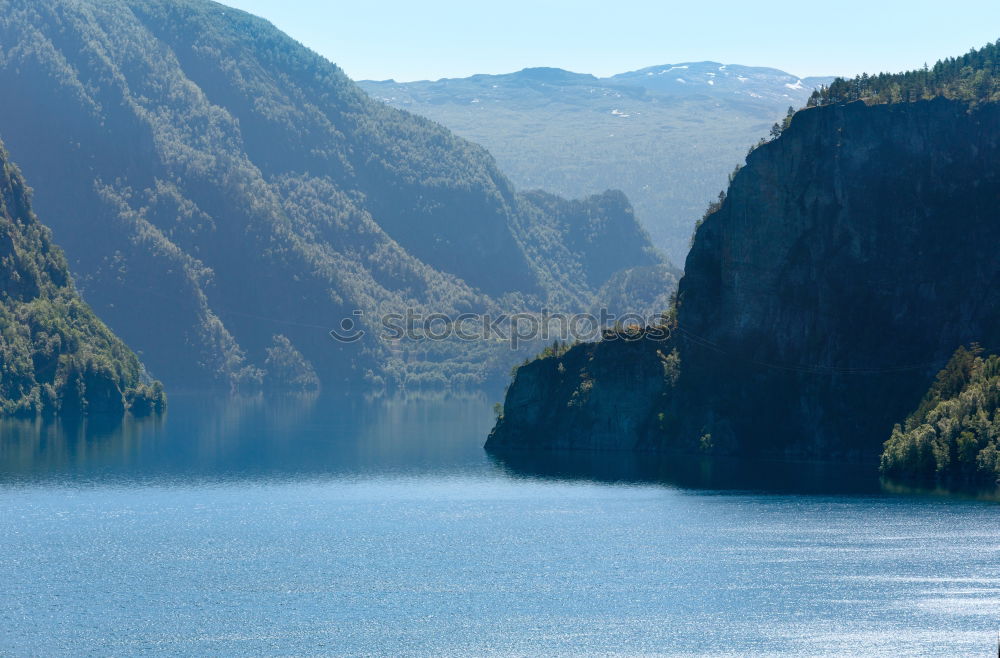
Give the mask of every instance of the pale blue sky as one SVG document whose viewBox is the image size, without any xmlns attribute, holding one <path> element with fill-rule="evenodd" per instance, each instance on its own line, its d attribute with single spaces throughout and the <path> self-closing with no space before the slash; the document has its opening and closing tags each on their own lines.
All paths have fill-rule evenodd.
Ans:
<svg viewBox="0 0 1000 658">
<path fill-rule="evenodd" d="M 1000 39 L 1000 0 L 970 2 L 849 0 L 819 4 L 805 0 L 769 0 L 735 2 L 675 1 L 511 0 L 484 4 L 468 0 L 223 0 L 227 4 L 267 18 L 288 34 L 340 65 L 354 79 L 395 79 L 403 81 L 508 72 L 531 66 L 554 66 L 603 76 L 648 66 L 686 61 L 715 60 L 723 63 L 772 66 L 800 76 L 905 70 Z"/>
</svg>

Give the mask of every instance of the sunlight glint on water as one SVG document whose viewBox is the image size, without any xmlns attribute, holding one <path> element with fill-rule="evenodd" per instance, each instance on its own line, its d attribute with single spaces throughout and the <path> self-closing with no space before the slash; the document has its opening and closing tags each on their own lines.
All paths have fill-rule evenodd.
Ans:
<svg viewBox="0 0 1000 658">
<path fill-rule="evenodd" d="M 588 474 L 586 467 L 548 469 L 488 458 L 480 446 L 491 421 L 488 400 L 397 401 L 347 405 L 324 402 L 199 402 L 178 397 L 164 423 L 139 423 L 122 430 L 5 424 L 0 450 L 0 526 L 5 558 L 0 564 L 0 652 L 18 655 L 144 654 L 163 655 L 410 655 L 804 654 L 990 655 L 1000 608 L 1000 536 L 996 504 L 965 499 L 884 494 L 875 483 L 799 491 L 775 479 L 770 488 L 697 487 L 680 477 L 636 475 L 635 469 Z"/>
</svg>

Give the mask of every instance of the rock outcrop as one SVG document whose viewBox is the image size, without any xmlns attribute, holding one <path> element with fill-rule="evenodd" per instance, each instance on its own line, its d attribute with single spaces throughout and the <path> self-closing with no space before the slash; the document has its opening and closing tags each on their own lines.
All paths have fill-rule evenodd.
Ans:
<svg viewBox="0 0 1000 658">
<path fill-rule="evenodd" d="M 639 447 L 639 440 L 654 431 L 653 421 L 663 393 L 674 384 L 677 374 L 677 355 L 671 352 L 671 343 L 644 331 L 632 334 L 614 333 L 613 338 L 575 346 L 560 357 L 540 358 L 519 368 L 488 446 L 531 448 L 541 444 L 553 449 L 633 449 Z"/>
</svg>

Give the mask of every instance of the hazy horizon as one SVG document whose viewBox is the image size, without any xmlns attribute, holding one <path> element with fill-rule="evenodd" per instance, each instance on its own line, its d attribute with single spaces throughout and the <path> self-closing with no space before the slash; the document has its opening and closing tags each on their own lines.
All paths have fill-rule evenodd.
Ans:
<svg viewBox="0 0 1000 658">
<path fill-rule="evenodd" d="M 852 0 L 840 4 L 834 14 L 785 0 L 770 5 L 766 14 L 747 5 L 727 7 L 641 2 L 630 5 L 627 11 L 594 1 L 537 3 L 515 0 L 504 5 L 503 11 L 447 0 L 417 5 L 396 0 L 379 4 L 330 5 L 319 0 L 225 0 L 224 4 L 261 16 L 299 41 L 339 65 L 352 79 L 408 82 L 466 77 L 476 74 L 502 74 L 535 67 L 551 67 L 603 77 L 656 65 L 706 61 L 778 69 L 800 77 L 830 76 L 910 70 L 943 58 L 960 55 L 1000 38 L 1000 3 L 975 2 L 959 11 L 933 2 L 886 2 L 878 5 Z"/>
<path fill-rule="evenodd" d="M 798 75 L 797 72 L 770 66 L 759 65 L 743 62 L 726 62 L 710 59 L 703 59 L 699 60 L 682 60 L 666 62 L 656 62 L 633 68 L 614 72 L 609 74 L 596 74 L 590 71 L 575 70 L 557 66 L 540 65 L 523 67 L 513 70 L 490 72 L 479 72 L 467 75 L 437 77 L 408 80 L 401 80 L 394 78 L 359 78 L 351 76 L 352 80 L 360 82 L 386 82 L 391 81 L 404 84 L 413 83 L 463 79 L 477 75 L 501 76 L 514 74 L 525 70 L 536 69 L 555 69 L 583 75 L 591 74 L 600 79 L 606 79 L 621 74 L 630 73 L 648 68 L 655 68 L 666 66 L 690 65 L 703 63 L 729 66 L 743 66 L 751 68 L 757 68 L 778 70 L 802 79 L 811 78 L 834 77 L 842 74 L 835 73 Z"/>
</svg>

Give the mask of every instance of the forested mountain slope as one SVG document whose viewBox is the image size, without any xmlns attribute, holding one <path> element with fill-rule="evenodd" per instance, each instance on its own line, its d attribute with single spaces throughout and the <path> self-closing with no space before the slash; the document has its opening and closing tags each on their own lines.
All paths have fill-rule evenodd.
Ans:
<svg viewBox="0 0 1000 658">
<path fill-rule="evenodd" d="M 11 162 L 4 145 L 0 142 L 0 414 L 32 415 L 60 411 L 69 416 L 102 413 L 120 414 L 128 407 L 138 414 L 162 409 L 166 400 L 159 382 L 147 381 L 136 355 L 103 324 L 76 293 L 62 251 L 53 244 L 49 230 L 38 221 L 32 210 L 29 190 L 16 166 Z"/>
<path fill-rule="evenodd" d="M 803 107 L 813 89 L 832 78 L 799 78 L 775 69 L 703 62 L 650 67 L 605 78 L 550 68 L 532 68 L 509 74 L 403 83 L 392 81 L 360 81 L 361 87 L 389 104 L 426 116 L 487 147 L 519 188 L 543 188 L 563 195 L 580 196 L 609 188 L 622 189 L 636 206 L 637 214 L 657 244 L 676 263 L 684 262 L 694 223 L 706 205 L 726 184 L 727 176 L 746 153 L 791 107 Z"/>
<path fill-rule="evenodd" d="M 560 359 L 542 359 L 519 370 L 489 444 L 495 447 L 589 447 L 697 451 L 875 461 L 893 426 L 914 410 L 956 347 L 978 341 L 986 350 L 1000 350 L 1000 258 L 1000 106 L 988 96 L 949 99 L 942 96 L 910 102 L 835 102 L 799 111 L 778 138 L 755 149 L 698 230 L 679 287 L 670 341 L 620 341 L 575 347 Z M 976 446 L 986 446 L 992 436 L 984 432 Z"/>
<path fill-rule="evenodd" d="M 152 372 L 177 386 L 299 386 L 313 369 L 325 384 L 350 386 L 361 380 L 420 383 L 475 382 L 507 369 L 510 357 L 496 346 L 459 344 L 424 346 L 411 351 L 376 338 L 380 314 L 412 310 L 444 313 L 589 308 L 602 284 L 588 273 L 661 263 L 621 195 L 597 196 L 553 215 L 551 203 L 517 193 L 487 152 L 431 122 L 370 99 L 334 65 L 305 48 L 263 20 L 206 0 L 0 0 L 0 85 L 11 91 L 0 105 L 0 130 L 37 190 L 36 203 L 64 248 L 83 293 L 101 317 L 143 355 Z M 357 310 L 368 333 L 357 343 L 336 343 L 327 334 Z M 578 230 L 585 225 L 601 251 L 575 250 L 565 235 Z M 303 364 L 304 374 L 268 366 L 267 359 Z"/>
</svg>

